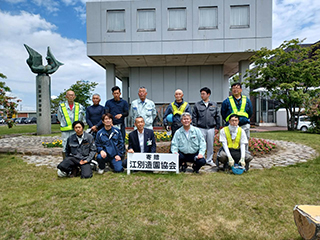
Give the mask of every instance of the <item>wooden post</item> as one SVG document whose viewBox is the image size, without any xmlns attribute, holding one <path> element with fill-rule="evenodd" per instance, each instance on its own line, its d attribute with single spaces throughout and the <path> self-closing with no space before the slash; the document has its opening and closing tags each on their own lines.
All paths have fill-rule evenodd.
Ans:
<svg viewBox="0 0 320 240">
<path fill-rule="evenodd" d="M 319 240 L 320 238 L 320 206 L 308 205 L 296 205 L 293 210 L 293 212 L 295 223 L 302 238 L 306 240 Z"/>
</svg>

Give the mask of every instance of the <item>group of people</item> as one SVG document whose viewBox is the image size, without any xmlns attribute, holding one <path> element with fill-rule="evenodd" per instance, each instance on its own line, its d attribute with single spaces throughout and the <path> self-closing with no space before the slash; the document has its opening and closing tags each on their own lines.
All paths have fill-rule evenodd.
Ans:
<svg viewBox="0 0 320 240">
<path fill-rule="evenodd" d="M 138 93 L 139 98 L 133 101 L 129 113 L 129 104 L 121 96 L 120 88 L 116 86 L 111 89 L 113 98 L 107 101 L 104 107 L 100 104 L 101 98 L 97 93 L 92 96 L 93 105 L 85 110 L 80 104 L 74 101 L 76 97 L 73 91 L 67 91 L 65 102 L 60 104 L 58 115 L 61 127 L 63 146 L 63 160 L 58 166 L 58 173 L 60 177 L 68 176 L 73 177 L 77 175 L 80 169 L 82 178 L 92 178 L 91 162 L 96 162 L 98 166 L 97 170 L 98 174 L 103 174 L 107 163 L 116 172 L 123 172 L 127 163 L 124 158 L 125 152 L 125 117 L 130 115 L 134 123 L 135 129 L 129 135 L 128 153 L 140 152 L 145 153 L 156 153 L 156 143 L 152 125 L 157 113 L 154 102 L 147 98 L 147 91 L 146 87 L 140 87 Z M 206 164 L 213 166 L 223 163 L 223 168 L 231 167 L 238 164 L 249 169 L 249 163 L 252 158 L 246 148 L 250 132 L 250 118 L 252 114 L 252 105 L 249 98 L 242 95 L 241 83 L 236 83 L 231 86 L 233 95 L 222 102 L 221 115 L 226 125 L 220 132 L 220 141 L 223 146 L 219 151 L 217 159 L 214 164 L 213 158 L 214 152 L 213 147 L 215 133 L 220 129 L 220 112 L 216 102 L 210 101 L 211 91 L 208 87 L 200 89 L 201 100 L 192 107 L 183 99 L 183 90 L 177 89 L 174 94 L 175 100 L 166 108 L 163 119 L 165 129 L 172 132 L 171 153 L 179 155 L 179 166 L 181 172 L 185 172 L 188 166 L 187 162 L 191 162 L 193 170 L 196 174 Z M 84 131 L 85 121 L 89 126 L 89 131 Z"/>
</svg>

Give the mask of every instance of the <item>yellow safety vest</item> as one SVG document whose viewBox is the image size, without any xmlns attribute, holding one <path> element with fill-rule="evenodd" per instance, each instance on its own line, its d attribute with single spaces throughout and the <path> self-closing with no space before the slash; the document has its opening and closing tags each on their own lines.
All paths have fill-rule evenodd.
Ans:
<svg viewBox="0 0 320 240">
<path fill-rule="evenodd" d="M 233 140 L 232 140 L 230 132 L 229 127 L 225 127 L 223 128 L 224 130 L 226 135 L 228 146 L 228 148 L 237 149 L 241 148 L 240 147 L 241 131 L 242 133 L 241 127 L 238 128 L 238 130 L 236 138 Z"/>
<path fill-rule="evenodd" d="M 66 108 L 65 103 L 61 103 L 60 105 L 67 125 L 63 127 L 60 127 L 60 130 L 63 131 L 68 131 L 73 130 L 72 125 L 72 123 Z M 79 103 L 75 102 L 75 104 L 74 121 L 78 121 L 79 119 L 79 110 L 80 108 Z"/>
<path fill-rule="evenodd" d="M 177 114 L 182 115 L 182 114 L 185 110 L 186 106 L 187 108 L 188 103 L 186 102 L 185 102 L 178 108 L 174 103 L 174 102 L 171 103 L 173 114 L 173 116 Z"/>
<path fill-rule="evenodd" d="M 226 121 L 229 121 L 230 116 L 233 114 L 235 114 L 239 116 L 243 116 L 247 118 L 249 117 L 248 113 L 245 112 L 246 102 L 247 102 L 247 98 L 246 96 L 242 96 L 242 102 L 239 112 L 237 108 L 237 107 L 233 98 L 233 96 L 229 96 L 229 100 L 231 105 L 232 111 L 232 113 L 227 116 Z"/>
</svg>

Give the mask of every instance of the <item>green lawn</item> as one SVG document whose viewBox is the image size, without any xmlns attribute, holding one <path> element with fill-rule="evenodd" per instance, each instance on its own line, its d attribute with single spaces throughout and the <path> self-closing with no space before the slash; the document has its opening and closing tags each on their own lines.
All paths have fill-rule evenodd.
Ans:
<svg viewBox="0 0 320 240">
<path fill-rule="evenodd" d="M 37 131 L 37 125 L 35 124 L 17 124 L 11 128 L 8 128 L 7 125 L 3 124 L 1 124 L 0 127 L 0 137 L 1 135 L 14 134 L 27 134 L 34 133 L 34 135 Z M 58 124 L 53 124 L 52 123 L 51 128 L 52 133 L 59 132 L 60 134 L 60 125 Z"/>
<path fill-rule="evenodd" d="M 109 173 L 102 175 L 95 174 L 92 179 L 83 180 L 79 178 L 61 179 L 56 176 L 56 170 L 26 164 L 16 155 L 0 155 L 0 175 L 2 179 L 0 194 L 0 239 L 229 239 L 296 239 L 301 239 L 294 222 L 292 211 L 295 204 L 320 204 L 320 194 L 318 190 L 320 186 L 320 157 L 309 162 L 287 167 L 278 167 L 266 170 L 254 170 L 242 175 L 234 175 L 222 173 L 193 175 L 187 174 L 158 174 L 138 173 L 129 175 Z M 313 135 L 295 132 L 274 132 L 270 133 L 253 133 L 252 136 L 256 137 L 294 141 L 314 147 L 320 154 L 320 135 Z"/>
</svg>

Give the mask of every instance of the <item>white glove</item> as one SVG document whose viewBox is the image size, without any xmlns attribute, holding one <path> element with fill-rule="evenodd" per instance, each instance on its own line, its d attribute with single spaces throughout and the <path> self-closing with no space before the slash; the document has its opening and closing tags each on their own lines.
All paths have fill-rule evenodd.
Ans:
<svg viewBox="0 0 320 240">
<path fill-rule="evenodd" d="M 245 159 L 243 158 L 241 158 L 239 162 L 239 165 L 240 163 L 242 167 L 245 167 L 246 166 Z"/>
<path fill-rule="evenodd" d="M 235 166 L 234 165 L 234 159 L 231 157 L 229 157 L 228 160 L 228 165 L 231 167 Z"/>
<path fill-rule="evenodd" d="M 165 127 L 166 131 L 170 131 L 170 128 L 167 124 Z"/>
</svg>

